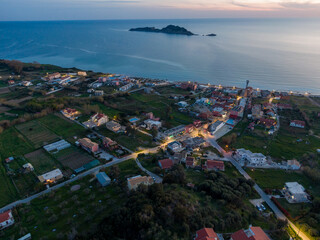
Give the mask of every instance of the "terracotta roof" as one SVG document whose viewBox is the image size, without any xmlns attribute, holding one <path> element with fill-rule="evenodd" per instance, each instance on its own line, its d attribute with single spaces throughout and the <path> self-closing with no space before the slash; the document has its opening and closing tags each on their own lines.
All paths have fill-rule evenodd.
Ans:
<svg viewBox="0 0 320 240">
<path fill-rule="evenodd" d="M 270 240 L 270 239 L 260 227 L 253 227 L 251 226 L 247 231 L 243 230 L 243 229 L 236 232 L 231 235 L 232 240 Z"/>
<path fill-rule="evenodd" d="M 255 240 L 270 240 L 269 238 L 263 230 L 259 227 L 250 227 L 251 231 L 254 233 L 253 238 Z"/>
<path fill-rule="evenodd" d="M 159 160 L 160 165 L 162 169 L 170 169 L 173 165 L 173 161 L 170 159 L 162 159 L 164 160 Z"/>
<path fill-rule="evenodd" d="M 94 146 L 99 145 L 96 143 L 91 141 L 90 139 L 86 138 L 81 138 L 83 139 L 79 139 L 78 142 L 82 145 L 86 147 L 92 148 Z"/>
<path fill-rule="evenodd" d="M 216 168 L 217 169 L 224 170 L 224 162 L 222 161 L 211 160 L 207 160 L 206 162 L 206 166 L 208 169 L 212 169 Z"/>
<path fill-rule="evenodd" d="M 211 239 L 213 240 L 217 239 L 217 240 L 219 239 L 217 234 L 216 234 L 212 228 L 205 228 L 201 229 L 196 232 L 196 236 L 195 240 L 207 240 Z"/>
<path fill-rule="evenodd" d="M 0 223 L 4 222 L 10 219 L 10 216 L 11 210 L 8 210 L 8 211 L 1 213 L 0 214 Z"/>
<path fill-rule="evenodd" d="M 187 157 L 186 160 L 186 166 L 193 166 L 194 164 L 194 158 L 192 157 Z"/>
<path fill-rule="evenodd" d="M 132 188 L 134 188 L 138 185 L 143 184 L 152 184 L 153 182 L 153 181 L 152 177 L 148 176 L 138 176 L 128 179 L 128 181 L 130 184 Z"/>
<path fill-rule="evenodd" d="M 244 230 L 242 229 L 232 234 L 231 237 L 232 240 L 249 240 L 249 239 Z"/>
</svg>

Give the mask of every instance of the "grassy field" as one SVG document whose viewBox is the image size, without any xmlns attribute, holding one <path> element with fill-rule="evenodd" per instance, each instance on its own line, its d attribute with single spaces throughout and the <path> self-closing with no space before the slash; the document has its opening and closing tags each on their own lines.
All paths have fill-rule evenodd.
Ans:
<svg viewBox="0 0 320 240">
<path fill-rule="evenodd" d="M 59 116 L 52 114 L 51 114 L 39 119 L 39 121 L 49 129 L 59 136 L 60 136 L 66 139 L 72 139 L 73 136 L 79 136 L 77 137 L 85 136 L 87 132 L 83 127 L 77 124 L 59 117 Z"/>
<path fill-rule="evenodd" d="M 282 199 L 277 199 L 279 203 L 280 203 L 282 207 L 288 211 L 293 219 L 297 217 L 305 215 L 306 213 L 310 211 L 311 207 L 311 204 L 309 203 L 290 203 L 284 198 L 280 198 Z"/>
<path fill-rule="evenodd" d="M 297 158 L 301 157 L 304 153 L 309 152 L 316 152 L 320 145 L 320 139 L 316 137 L 309 135 L 307 129 L 302 129 L 290 127 L 288 121 L 285 119 L 281 118 L 280 123 L 280 128 L 278 132 L 273 136 L 269 136 L 265 130 L 260 127 L 256 127 L 254 131 L 247 130 L 247 126 L 248 122 L 244 121 L 239 123 L 229 134 L 236 133 L 237 137 L 236 141 L 232 143 L 230 147 L 235 149 L 242 148 L 248 149 L 253 152 L 262 153 L 271 156 L 276 159 L 281 160 L 285 160 L 290 159 Z M 222 139 L 219 139 L 218 143 L 222 144 Z"/>
<path fill-rule="evenodd" d="M 152 137 L 149 136 L 142 133 L 138 131 L 136 131 L 135 136 L 128 136 L 122 133 L 118 134 L 108 130 L 105 126 L 101 126 L 103 127 L 100 127 L 99 132 L 103 135 L 110 138 L 115 141 L 127 148 L 133 151 L 135 151 L 137 148 L 142 147 L 148 148 L 156 146 L 155 142 L 152 141 Z"/>
<path fill-rule="evenodd" d="M 78 148 L 71 146 L 73 147 L 71 147 L 64 149 L 53 155 L 62 165 L 73 170 L 77 169 L 90 162 L 95 159 L 93 157 L 84 151 Z"/>
<path fill-rule="evenodd" d="M 253 169 L 252 171 L 248 169 L 247 172 L 259 186 L 263 189 L 267 188 L 274 189 L 282 189 L 284 186 L 285 182 L 297 182 L 304 186 L 306 190 L 310 191 L 313 195 L 318 196 L 320 195 L 320 186 L 301 173 L 300 172 L 280 170 L 270 169 Z"/>
<path fill-rule="evenodd" d="M 57 135 L 53 133 L 37 121 L 35 119 L 34 121 L 30 121 L 26 123 L 20 124 L 16 126 L 16 129 L 20 132 L 28 139 L 34 144 L 35 148 L 41 147 L 42 146 L 53 142 L 58 140 L 59 139 Z"/>
<path fill-rule="evenodd" d="M 21 134 L 13 127 L 10 128 L 5 130 L 0 134 L 0 153 L 2 158 L 4 159 L 11 156 L 23 155 L 30 152 L 34 150 L 34 148 L 30 142 Z"/>
<path fill-rule="evenodd" d="M 39 175 L 41 175 L 52 170 L 56 168 L 60 168 L 61 166 L 51 157 L 49 153 L 48 153 L 43 149 L 39 149 L 35 151 L 27 154 L 25 156 L 33 166 L 35 170 L 35 172 Z"/>
<path fill-rule="evenodd" d="M 0 193 L 0 207 L 1 207 L 12 202 L 17 199 L 19 195 L 12 182 L 10 178 L 7 176 L 6 171 L 6 170 L 3 165 L 3 163 L 1 160 L 0 167 L 0 180 L 1 184 Z"/>
</svg>

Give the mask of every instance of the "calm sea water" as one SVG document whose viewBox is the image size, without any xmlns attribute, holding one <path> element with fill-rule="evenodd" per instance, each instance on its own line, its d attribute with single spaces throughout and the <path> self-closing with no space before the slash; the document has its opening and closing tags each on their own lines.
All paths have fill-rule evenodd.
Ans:
<svg viewBox="0 0 320 240">
<path fill-rule="evenodd" d="M 127 74 L 131 76 L 138 76 L 172 80 L 174 81 L 187 80 L 217 84 L 243 86 L 248 78 L 252 86 L 267 89 L 305 91 L 320 94 L 320 19 L 211 19 L 209 20 L 134 20 L 112 21 L 68 21 L 46 22 L 0 22 L 0 58 L 55 64 L 68 67 L 77 67 L 89 70 Z M 216 33 L 218 37 L 191 36 L 193 37 L 151 33 L 129 32 L 128 29 L 134 27 L 153 26 L 161 28 L 169 24 L 176 24 L 182 26 L 195 33 L 201 34 Z"/>
</svg>

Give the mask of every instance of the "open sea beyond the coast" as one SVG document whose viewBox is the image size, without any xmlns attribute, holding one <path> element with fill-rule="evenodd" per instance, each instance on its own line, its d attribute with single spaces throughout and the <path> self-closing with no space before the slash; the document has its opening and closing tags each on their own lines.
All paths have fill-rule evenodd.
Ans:
<svg viewBox="0 0 320 240">
<path fill-rule="evenodd" d="M 116 20 L 94 21 L 54 21 L 32 22 L 0 22 L 0 59 L 17 59 L 22 61 L 54 64 L 65 67 L 76 67 L 84 69 L 105 72 L 126 74 L 130 76 L 137 76 L 180 81 L 190 80 L 205 83 L 218 84 L 243 87 L 248 78 L 251 86 L 263 89 L 288 90 L 303 92 L 307 91 L 314 94 L 320 94 L 320 19 L 194 19 L 190 20 Z M 159 33 L 129 32 L 130 28 L 150 26 L 161 28 L 173 23 L 200 35 L 196 36 L 189 36 L 171 35 Z M 201 36 L 210 33 L 217 33 L 216 37 Z"/>
</svg>

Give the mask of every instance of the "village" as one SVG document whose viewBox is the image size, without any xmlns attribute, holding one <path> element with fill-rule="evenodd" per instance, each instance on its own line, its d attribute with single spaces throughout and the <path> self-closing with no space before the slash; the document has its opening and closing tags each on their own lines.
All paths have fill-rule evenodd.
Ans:
<svg viewBox="0 0 320 240">
<path fill-rule="evenodd" d="M 219 173 L 232 177 L 238 174 L 249 180 L 254 181 L 264 189 L 250 202 L 263 219 L 272 216 L 283 220 L 290 219 L 288 234 L 294 237 L 297 227 L 291 222 L 290 205 L 301 204 L 310 209 L 318 190 L 301 174 L 304 163 L 300 159 L 305 151 L 318 155 L 320 151 L 320 142 L 316 136 L 318 129 L 312 127 L 318 123 L 320 108 L 315 104 L 312 111 L 303 112 L 297 102 L 310 96 L 292 94 L 292 92 L 281 92 L 255 89 L 249 86 L 248 80 L 243 88 L 204 84 L 193 82 L 179 82 L 175 83 L 159 80 L 135 78 L 117 74 L 100 74 L 82 71 L 66 72 L 56 71 L 44 74 L 35 80 L 24 80 L 21 76 L 7 75 L 8 85 L 2 94 L 10 94 L 14 95 L 14 91 L 33 93 L 22 97 L 20 104 L 25 104 L 30 109 L 40 107 L 37 98 L 46 98 L 48 104 L 57 97 L 73 100 L 57 103 L 56 109 L 45 114 L 43 110 L 36 110 L 37 117 L 23 122 L 19 117 L 25 115 L 18 113 L 14 117 L 10 115 L 19 109 L 17 105 L 3 101 L 1 105 L 4 121 L 10 121 L 3 130 L 2 137 L 6 132 L 17 139 L 16 145 L 24 150 L 18 151 L 8 143 L 3 149 L 1 153 L 5 181 L 16 194 L 8 194 L 8 199 L 1 202 L 0 221 L 2 236 L 9 236 L 6 231 L 14 228 L 20 220 L 14 209 L 43 195 L 49 194 L 71 184 L 72 191 L 79 191 L 81 184 L 76 184 L 84 178 L 91 188 L 94 182 L 97 189 L 112 187 L 118 180 L 109 169 L 114 166 L 131 162 L 135 169 L 134 173 L 125 175 L 126 188 L 129 192 L 137 190 L 141 185 L 149 186 L 163 182 L 177 167 L 182 166 L 187 175 L 186 187 L 194 191 L 201 182 L 202 174 Z M 250 221 L 250 226 L 230 234 L 218 233 L 212 228 L 203 228 L 193 233 L 195 239 L 273 239 L 259 226 L 252 226 Z M 277 172 L 282 170 L 288 177 L 280 181 L 280 187 L 266 186 L 261 171 Z M 283 129 L 293 135 L 284 151 L 279 155 L 269 142 L 281 137 Z M 32 239 L 37 229 L 27 232 L 13 239 Z M 318 112 L 313 122 L 309 116 L 316 108 Z M 298 148 L 296 155 L 292 156 L 291 148 Z M 78 99 L 86 99 L 85 104 L 79 104 Z M 303 217 L 295 223 L 303 225 Z M 56 236 L 54 228 L 51 232 L 53 240 Z"/>
</svg>

